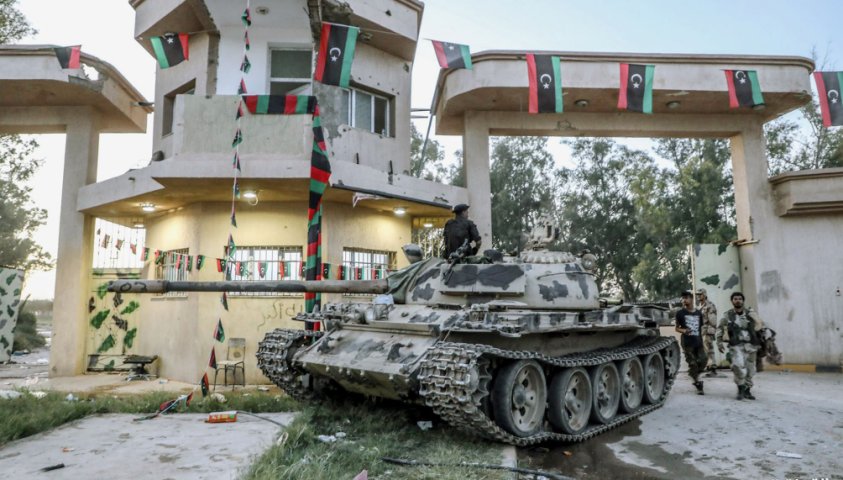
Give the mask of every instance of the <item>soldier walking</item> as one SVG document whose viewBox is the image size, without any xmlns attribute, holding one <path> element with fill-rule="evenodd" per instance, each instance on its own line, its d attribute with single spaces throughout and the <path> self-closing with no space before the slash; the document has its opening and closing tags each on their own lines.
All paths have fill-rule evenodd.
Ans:
<svg viewBox="0 0 843 480">
<path fill-rule="evenodd" d="M 733 292 L 730 298 L 733 308 L 727 311 L 719 321 L 716 336 L 718 350 L 722 353 L 726 353 L 726 343 L 729 347 L 727 358 L 731 364 L 731 368 L 734 374 L 734 380 L 738 387 L 737 400 L 748 399 L 753 400 L 757 399 L 752 395 L 753 380 L 756 370 L 756 356 L 761 344 L 761 337 L 758 331 L 763 328 L 763 324 L 755 312 L 750 308 L 744 306 L 744 295 L 739 292 Z"/>
<path fill-rule="evenodd" d="M 675 330 L 682 334 L 681 343 L 685 358 L 689 368 L 688 372 L 699 395 L 704 395 L 703 381 L 699 380 L 699 376 L 705 369 L 707 358 L 702 341 L 702 313 L 698 310 L 693 309 L 693 295 L 691 291 L 683 291 L 682 296 L 683 308 L 677 312 Z"/>
<path fill-rule="evenodd" d="M 718 320 L 716 307 L 712 302 L 708 301 L 706 289 L 700 287 L 697 291 L 698 308 L 702 314 L 703 320 L 702 335 L 703 333 L 703 344 L 707 355 L 708 361 L 705 377 L 717 377 L 716 373 L 717 363 L 715 357 L 715 338 Z"/>
</svg>

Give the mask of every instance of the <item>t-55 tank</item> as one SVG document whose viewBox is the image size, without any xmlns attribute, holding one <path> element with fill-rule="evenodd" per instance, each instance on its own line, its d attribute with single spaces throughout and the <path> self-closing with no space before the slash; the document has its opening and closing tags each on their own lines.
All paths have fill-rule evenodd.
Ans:
<svg viewBox="0 0 843 480">
<path fill-rule="evenodd" d="M 258 364 L 265 375 L 291 396 L 305 401 L 321 395 L 345 391 L 427 405 L 446 422 L 469 433 L 512 444 L 527 445 L 548 441 L 582 441 L 660 407 L 665 401 L 679 367 L 679 350 L 675 339 L 659 335 L 659 324 L 670 322 L 662 309 L 622 304 L 609 307 L 601 300 L 593 274 L 594 257 L 546 250 L 546 245 L 556 237 L 556 229 L 545 225 L 533 232 L 527 246 L 517 257 L 504 257 L 490 252 L 484 257 L 420 260 L 382 280 L 360 281 L 193 282 L 129 281 L 112 283 L 110 290 L 155 293 L 165 291 L 266 291 L 377 294 L 372 301 L 348 295 L 342 302 L 325 304 L 319 312 L 299 315 L 294 320 L 319 322 L 323 330 L 277 329 L 267 334 L 257 352 Z"/>
</svg>

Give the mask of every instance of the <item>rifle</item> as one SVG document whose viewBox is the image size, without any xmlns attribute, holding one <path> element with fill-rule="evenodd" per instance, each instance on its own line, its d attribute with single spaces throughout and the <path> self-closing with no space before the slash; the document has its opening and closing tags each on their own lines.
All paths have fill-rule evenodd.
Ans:
<svg viewBox="0 0 843 480">
<path fill-rule="evenodd" d="M 450 253 L 447 259 L 449 266 L 445 273 L 444 278 L 446 284 L 447 284 L 451 276 L 454 265 L 458 263 L 465 258 L 470 253 L 471 247 L 468 239 L 466 239 L 459 248 L 454 251 Z"/>
</svg>

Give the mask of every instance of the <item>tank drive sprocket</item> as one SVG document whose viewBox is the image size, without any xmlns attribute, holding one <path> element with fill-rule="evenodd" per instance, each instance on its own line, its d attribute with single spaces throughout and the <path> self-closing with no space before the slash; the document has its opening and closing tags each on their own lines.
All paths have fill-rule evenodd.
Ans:
<svg viewBox="0 0 843 480">
<path fill-rule="evenodd" d="M 303 385 L 300 377 L 307 373 L 293 364 L 292 359 L 297 349 L 310 344 L 313 340 L 321 337 L 324 332 L 316 331 L 281 329 L 276 329 L 268 333 L 260 343 L 257 353 L 258 366 L 264 374 L 268 378 L 282 389 L 291 397 L 299 401 L 305 401 L 313 399 L 313 394 L 312 390 Z"/>
</svg>

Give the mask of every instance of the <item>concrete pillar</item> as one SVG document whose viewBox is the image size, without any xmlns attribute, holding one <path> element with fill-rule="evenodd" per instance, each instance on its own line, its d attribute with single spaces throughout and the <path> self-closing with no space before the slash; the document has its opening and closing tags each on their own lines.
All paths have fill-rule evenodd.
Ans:
<svg viewBox="0 0 843 480">
<path fill-rule="evenodd" d="M 768 165 L 762 124 L 743 128 L 742 133 L 730 139 L 735 195 L 738 239 L 746 241 L 772 241 L 772 238 L 757 238 L 757 234 L 767 222 L 769 214 L 769 202 L 772 197 L 768 180 Z M 757 296 L 758 288 L 758 257 L 762 249 L 757 242 L 739 246 L 741 265 L 741 280 L 743 291 L 748 305 L 755 307 L 759 305 Z M 761 224 L 761 229 L 757 228 Z"/>
<path fill-rule="evenodd" d="M 65 158 L 62 185 L 59 236 L 56 269 L 56 286 L 53 313 L 53 335 L 50 359 L 52 376 L 68 376 L 84 372 L 88 313 L 87 308 L 87 299 L 90 295 L 89 288 L 89 273 L 91 269 L 94 219 L 77 211 L 77 196 L 80 188 L 96 181 L 99 134 L 96 114 L 91 108 L 80 109 L 73 121 L 66 126 Z"/>
<path fill-rule="evenodd" d="M 477 226 L 482 239 L 482 245 L 481 250 L 492 246 L 491 196 L 490 172 L 489 130 L 485 114 L 477 112 L 467 112 L 464 117 L 463 152 L 466 183 L 470 208 L 469 215 Z"/>
</svg>

